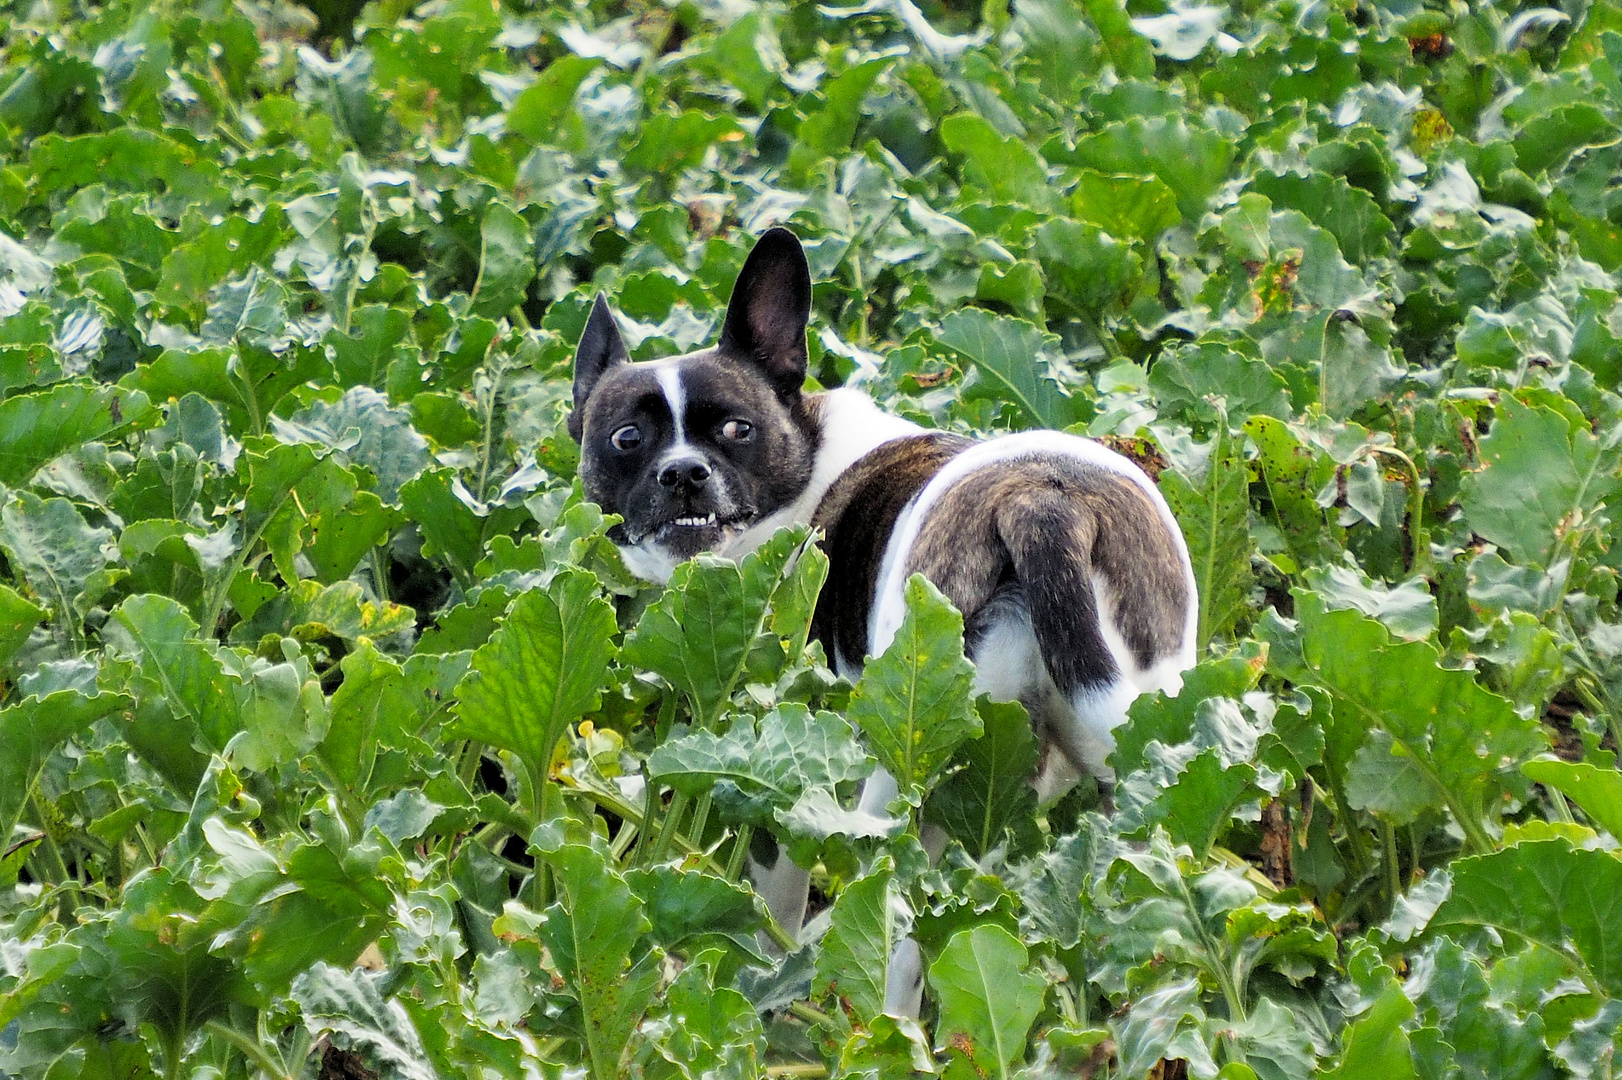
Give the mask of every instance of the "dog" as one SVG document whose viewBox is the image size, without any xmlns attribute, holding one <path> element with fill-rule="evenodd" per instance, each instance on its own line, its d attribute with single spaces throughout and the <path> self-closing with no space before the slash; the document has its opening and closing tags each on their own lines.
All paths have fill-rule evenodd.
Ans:
<svg viewBox="0 0 1622 1080">
<path fill-rule="evenodd" d="M 1145 691 L 1176 691 L 1195 658 L 1196 582 L 1183 535 L 1157 487 L 1134 463 L 1093 441 L 1053 431 L 1028 431 L 980 441 L 928 429 L 886 413 L 857 388 L 805 394 L 811 279 L 801 244 L 787 228 L 772 228 L 759 238 L 735 282 L 718 343 L 710 349 L 633 364 L 605 296 L 599 293 L 577 346 L 569 429 L 581 447 L 580 474 L 586 496 L 623 520 L 608 532 L 633 574 L 663 584 L 678 564 L 703 550 L 740 558 L 785 525 L 803 522 L 820 531 L 831 568 L 813 617 L 813 630 L 837 672 L 855 680 L 866 657 L 882 654 L 903 622 L 905 582 L 913 572 L 925 575 L 961 611 L 977 692 L 1026 705 L 1042 749 L 1036 783 L 1039 799 L 1050 802 L 1087 774 L 1109 781 L 1106 758 L 1130 702 Z M 782 859 L 762 888 L 770 909 L 792 933 L 803 919 L 805 879 Z M 862 809 L 881 810 L 896 793 L 893 780 L 879 775 L 863 788 Z"/>
</svg>

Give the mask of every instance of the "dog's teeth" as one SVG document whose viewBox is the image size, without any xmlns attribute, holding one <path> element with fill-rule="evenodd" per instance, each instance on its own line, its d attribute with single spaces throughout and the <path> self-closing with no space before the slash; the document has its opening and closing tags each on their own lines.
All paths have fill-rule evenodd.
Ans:
<svg viewBox="0 0 1622 1080">
<path fill-rule="evenodd" d="M 715 524 L 716 519 L 713 513 L 705 517 L 696 516 L 673 519 L 672 524 L 685 527 L 705 527 Z"/>
</svg>

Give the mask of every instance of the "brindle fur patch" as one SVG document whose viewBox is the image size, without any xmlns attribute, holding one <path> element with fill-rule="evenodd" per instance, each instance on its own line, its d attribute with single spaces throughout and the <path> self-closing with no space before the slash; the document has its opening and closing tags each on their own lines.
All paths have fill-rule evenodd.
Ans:
<svg viewBox="0 0 1622 1080">
<path fill-rule="evenodd" d="M 817 510 L 812 524 L 825 532 L 822 545 L 830 560 L 830 572 L 813 617 L 813 632 L 833 659 L 842 656 L 851 664 L 860 665 L 867 653 L 869 620 L 883 552 L 897 518 L 904 507 L 946 463 L 972 443 L 961 437 L 938 431 L 886 443 L 858 460 L 827 492 Z"/>
<path fill-rule="evenodd" d="M 923 573 L 959 608 L 971 635 L 982 621 L 978 616 L 1001 589 L 1021 589 L 1050 675 L 1067 697 L 1082 688 L 1108 683 L 1118 672 L 1098 628 L 1099 619 L 1110 615 L 1140 671 L 1179 651 L 1189 597 L 1180 557 L 1155 505 L 1136 483 L 1124 476 L 1075 459 L 1054 455 L 1016 459 L 987 466 L 965 476 L 938 499 L 923 523 L 905 571 Z M 1114 612 L 1100 613 L 1092 582 L 1095 574 L 1106 583 Z"/>
</svg>

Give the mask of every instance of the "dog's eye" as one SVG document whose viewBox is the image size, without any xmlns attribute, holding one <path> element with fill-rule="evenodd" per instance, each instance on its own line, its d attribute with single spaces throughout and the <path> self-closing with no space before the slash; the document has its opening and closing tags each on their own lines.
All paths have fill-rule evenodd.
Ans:
<svg viewBox="0 0 1622 1080">
<path fill-rule="evenodd" d="M 739 419 L 732 419 L 727 421 L 722 425 L 721 432 L 724 437 L 735 442 L 749 442 L 753 437 L 754 432 L 753 425 L 747 421 Z"/>
<path fill-rule="evenodd" d="M 642 435 L 638 427 L 632 423 L 619 428 L 611 434 L 609 440 L 612 446 L 621 451 L 628 451 L 636 449 L 642 441 Z"/>
</svg>

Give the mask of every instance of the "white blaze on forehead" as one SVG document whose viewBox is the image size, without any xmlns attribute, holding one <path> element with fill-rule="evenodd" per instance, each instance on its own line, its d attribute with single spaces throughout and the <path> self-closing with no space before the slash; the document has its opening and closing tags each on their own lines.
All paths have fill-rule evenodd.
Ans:
<svg viewBox="0 0 1622 1080">
<path fill-rule="evenodd" d="M 681 358 L 674 359 L 657 367 L 654 372 L 658 380 L 672 416 L 673 426 L 672 450 L 688 445 L 685 429 L 685 400 L 684 389 L 680 379 L 679 362 Z"/>
</svg>

